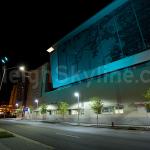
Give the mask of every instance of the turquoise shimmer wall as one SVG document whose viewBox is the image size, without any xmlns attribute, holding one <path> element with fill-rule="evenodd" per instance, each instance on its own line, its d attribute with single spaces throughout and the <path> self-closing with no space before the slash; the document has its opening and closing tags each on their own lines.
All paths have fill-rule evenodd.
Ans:
<svg viewBox="0 0 150 150">
<path fill-rule="evenodd" d="M 51 56 L 51 66 L 53 87 L 55 88 L 89 78 L 120 69 L 134 65 L 145 61 L 150 60 L 150 51 L 148 50 L 150 47 L 150 39 L 149 41 L 150 33 L 149 29 L 150 11 L 150 0 L 116 0 L 111 4 L 72 32 L 56 43 L 55 48 L 55 52 Z"/>
</svg>

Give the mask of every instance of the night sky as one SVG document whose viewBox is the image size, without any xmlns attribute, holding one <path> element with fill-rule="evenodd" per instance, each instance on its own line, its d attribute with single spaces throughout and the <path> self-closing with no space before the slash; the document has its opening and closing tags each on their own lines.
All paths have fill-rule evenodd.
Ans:
<svg viewBox="0 0 150 150">
<path fill-rule="evenodd" d="M 14 2 L 7 2 L 4 4 L 0 3 L 0 55 L 1 57 L 5 55 L 9 56 L 9 62 L 8 66 L 14 66 L 18 64 L 25 64 L 30 69 L 34 69 L 40 65 L 44 63 L 49 61 L 49 55 L 46 51 L 49 47 L 75 28 L 82 23 L 92 16 L 106 5 L 113 0 L 69 0 L 71 1 L 65 0 L 50 0 L 48 4 L 41 1 L 33 3 L 26 1 Z"/>
<path fill-rule="evenodd" d="M 78 26 L 96 13 L 111 2 L 112 0 L 57 0 L 49 0 L 48 4 L 41 1 L 36 1 L 31 3 L 31 0 L 30 2 L 26 1 L 10 1 L 12 2 L 5 1 L 5 3 L 0 2 L 0 57 L 8 56 L 9 60 L 7 67 L 12 67 L 23 64 L 29 69 L 35 69 L 44 63 L 49 61 L 49 53 L 45 51 L 69 32 L 70 32 Z M 0 103 L 8 102 L 10 96 L 10 92 L 12 88 L 12 84 L 10 85 L 9 81 L 4 84 L 2 89 L 0 92 Z M 2 74 L 2 68 L 0 63 L 0 74 Z"/>
</svg>

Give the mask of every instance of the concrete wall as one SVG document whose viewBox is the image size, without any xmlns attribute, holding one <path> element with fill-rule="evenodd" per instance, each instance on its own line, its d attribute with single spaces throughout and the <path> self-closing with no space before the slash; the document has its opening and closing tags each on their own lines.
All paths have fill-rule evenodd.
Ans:
<svg viewBox="0 0 150 150">
<path fill-rule="evenodd" d="M 69 87 L 60 88 L 54 91 L 46 93 L 43 97 L 40 98 L 40 104 L 45 103 L 49 106 L 49 110 L 57 110 L 56 104 L 61 101 L 66 101 L 70 104 L 69 109 L 73 110 L 77 110 L 77 98 L 73 96 L 76 91 L 80 93 L 80 108 L 84 109 L 84 114 L 80 115 L 80 121 L 88 123 L 96 123 L 96 116 L 91 108 L 90 102 L 90 98 L 95 96 L 99 96 L 102 100 L 104 104 L 104 107 L 115 106 L 119 104 L 123 106 L 123 114 L 116 114 L 114 110 L 114 112 L 104 112 L 98 116 L 100 117 L 99 122 L 105 124 L 111 124 L 112 120 L 116 124 L 124 124 L 145 125 L 150 124 L 150 117 L 145 108 L 145 104 L 144 104 L 146 100 L 144 99 L 143 95 L 148 88 L 150 88 L 150 62 L 142 64 L 128 68 L 115 72 L 107 74 L 103 76 L 84 81 L 74 84 L 67 86 Z M 77 122 L 77 114 L 68 115 L 67 115 L 65 121 Z M 47 112 L 47 119 L 52 120 L 58 120 L 62 118 L 62 117 L 56 114 L 51 114 L 50 116 Z"/>
</svg>

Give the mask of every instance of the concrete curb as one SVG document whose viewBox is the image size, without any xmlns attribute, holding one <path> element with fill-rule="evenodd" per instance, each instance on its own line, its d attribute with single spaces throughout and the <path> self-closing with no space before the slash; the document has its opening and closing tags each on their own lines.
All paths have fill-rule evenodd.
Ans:
<svg viewBox="0 0 150 150">
<path fill-rule="evenodd" d="M 120 129 L 125 130 L 137 130 L 146 131 L 150 131 L 150 126 L 137 126 L 123 125 L 116 125 L 112 126 L 110 125 L 106 125 L 102 124 L 97 126 L 96 124 L 81 124 L 83 123 L 78 124 L 63 122 L 65 123 L 61 123 L 61 124 L 66 125 L 77 126 L 88 127 L 103 128 L 116 129 L 120 130 L 118 129 L 122 130 Z"/>
<path fill-rule="evenodd" d="M 76 126 L 87 127 L 102 128 L 106 128 L 119 130 L 123 129 L 121 130 L 137 130 L 146 131 L 150 131 L 150 126 L 146 126 L 145 124 L 145 126 L 133 125 L 112 125 L 114 126 L 105 124 L 99 124 L 97 127 L 97 124 L 93 124 L 79 123 L 81 124 L 70 122 L 65 122 L 57 121 L 41 120 L 28 120 L 22 119 L 24 120 L 17 119 L 19 120 L 14 120 L 19 122 L 23 121 L 30 122 L 37 122 L 51 124 L 60 124 L 68 126 Z"/>
</svg>

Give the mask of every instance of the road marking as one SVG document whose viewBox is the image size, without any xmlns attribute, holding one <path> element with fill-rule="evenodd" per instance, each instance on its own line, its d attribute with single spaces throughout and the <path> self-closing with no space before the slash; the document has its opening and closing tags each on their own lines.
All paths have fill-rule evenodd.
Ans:
<svg viewBox="0 0 150 150">
<path fill-rule="evenodd" d="M 31 139 L 17 134 L 13 132 L 6 130 L 8 132 L 19 138 L 30 142 L 38 145 L 42 146 L 51 150 L 52 150 L 56 149 L 53 147 L 42 143 Z"/>
<path fill-rule="evenodd" d="M 57 135 L 61 135 L 69 137 L 78 138 L 79 138 L 81 137 L 77 136 L 66 134 L 60 133 L 56 133 Z"/>
</svg>

